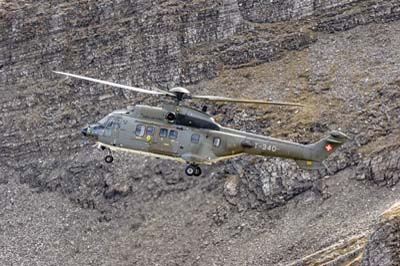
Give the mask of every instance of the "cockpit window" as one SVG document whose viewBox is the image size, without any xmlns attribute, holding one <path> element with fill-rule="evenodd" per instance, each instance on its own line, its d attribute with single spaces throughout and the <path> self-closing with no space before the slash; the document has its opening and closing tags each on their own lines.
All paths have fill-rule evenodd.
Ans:
<svg viewBox="0 0 400 266">
<path fill-rule="evenodd" d="M 106 125 L 110 117 L 108 114 L 107 116 L 101 119 L 98 123 L 104 126 Z"/>
<path fill-rule="evenodd" d="M 115 128 L 120 128 L 121 118 L 116 118 L 118 119 L 114 119 L 113 126 Z"/>
<path fill-rule="evenodd" d="M 108 129 L 113 127 L 114 122 L 113 119 L 110 119 L 107 123 L 106 129 L 107 128 Z"/>
<path fill-rule="evenodd" d="M 103 135 L 104 131 L 104 126 L 101 124 L 97 124 L 93 126 L 92 131 L 93 129 L 93 134 L 99 136 Z"/>
<path fill-rule="evenodd" d="M 103 118 L 99 123 L 101 122 L 105 123 L 103 125 L 105 126 L 104 135 L 108 137 L 111 136 L 112 132 L 112 129 L 114 125 L 114 119 L 111 117 L 107 116 L 104 120 Z"/>
<path fill-rule="evenodd" d="M 103 119 L 99 121 L 99 124 L 106 125 L 105 127 L 108 129 L 115 128 L 120 128 L 120 124 L 121 120 L 120 118 L 112 117 L 106 117 L 108 120 Z"/>
</svg>

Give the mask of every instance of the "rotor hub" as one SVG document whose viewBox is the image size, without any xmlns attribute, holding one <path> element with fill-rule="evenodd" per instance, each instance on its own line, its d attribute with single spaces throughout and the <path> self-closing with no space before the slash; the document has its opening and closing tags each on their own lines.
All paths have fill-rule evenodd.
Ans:
<svg viewBox="0 0 400 266">
<path fill-rule="evenodd" d="M 169 90 L 169 91 L 173 93 L 185 94 L 189 95 L 190 93 L 190 91 L 185 88 L 181 87 L 175 87 Z"/>
<path fill-rule="evenodd" d="M 181 87 L 175 87 L 171 89 L 170 88 L 169 92 L 174 93 L 176 97 L 176 102 L 179 106 L 180 101 L 182 101 L 184 99 L 185 95 L 190 95 L 190 91 L 185 88 Z"/>
</svg>

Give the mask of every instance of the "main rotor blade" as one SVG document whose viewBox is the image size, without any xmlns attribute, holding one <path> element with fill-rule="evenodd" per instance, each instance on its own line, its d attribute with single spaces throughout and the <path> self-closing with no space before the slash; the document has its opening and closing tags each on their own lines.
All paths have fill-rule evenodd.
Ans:
<svg viewBox="0 0 400 266">
<path fill-rule="evenodd" d="M 100 80 L 83 76 L 79 75 L 62 72 L 56 71 L 52 71 L 55 73 L 75 78 L 85 80 L 102 84 L 129 90 L 133 91 L 138 92 L 156 95 L 164 95 L 175 96 L 175 94 L 165 91 L 158 89 L 155 91 L 148 90 L 135 87 L 124 85 L 119 84 L 107 81 Z"/>
<path fill-rule="evenodd" d="M 196 99 L 208 100 L 213 102 L 232 103 L 256 104 L 265 105 L 269 105 L 288 106 L 303 106 L 302 104 L 286 102 L 266 101 L 260 100 L 246 99 L 230 98 L 218 96 L 197 95 L 192 95 L 191 98 Z"/>
</svg>

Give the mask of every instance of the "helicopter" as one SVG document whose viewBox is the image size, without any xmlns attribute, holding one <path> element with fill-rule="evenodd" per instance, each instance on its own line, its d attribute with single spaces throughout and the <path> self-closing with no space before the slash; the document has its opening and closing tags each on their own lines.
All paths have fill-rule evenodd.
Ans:
<svg viewBox="0 0 400 266">
<path fill-rule="evenodd" d="M 175 160 L 187 164 L 185 172 L 188 176 L 200 176 L 202 172 L 200 165 L 210 165 L 216 162 L 245 154 L 286 158 L 295 160 L 299 167 L 306 170 L 318 170 L 324 167 L 323 161 L 350 138 L 340 131 L 333 131 L 327 136 L 316 143 L 308 144 L 302 144 L 228 128 L 219 124 L 207 113 L 207 109 L 198 110 L 181 104 L 185 100 L 189 99 L 223 103 L 236 103 L 285 106 L 302 106 L 301 104 L 295 103 L 233 98 L 204 95 L 193 95 L 184 87 L 175 87 L 167 91 L 159 89 L 151 90 L 129 86 L 69 73 L 54 71 L 54 73 L 136 92 L 173 98 L 175 103 L 165 103 L 160 107 L 141 105 L 132 106 L 125 109 L 113 111 L 96 123 L 90 124 L 81 130 L 83 135 L 96 142 L 96 147 L 108 152 L 104 159 L 106 163 L 112 163 L 114 159 L 112 155 L 112 151 L 124 151 L 158 158 Z"/>
</svg>

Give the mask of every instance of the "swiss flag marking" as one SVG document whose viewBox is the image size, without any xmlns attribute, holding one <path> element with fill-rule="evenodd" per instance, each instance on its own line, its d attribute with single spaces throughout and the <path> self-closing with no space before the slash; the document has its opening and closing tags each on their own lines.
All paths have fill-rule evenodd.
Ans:
<svg viewBox="0 0 400 266">
<path fill-rule="evenodd" d="M 325 149 L 327 152 L 331 152 L 333 150 L 333 146 L 331 144 L 327 144 L 326 146 L 325 144 Z"/>
</svg>

